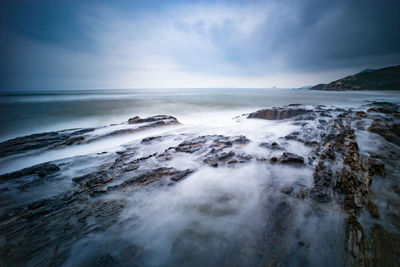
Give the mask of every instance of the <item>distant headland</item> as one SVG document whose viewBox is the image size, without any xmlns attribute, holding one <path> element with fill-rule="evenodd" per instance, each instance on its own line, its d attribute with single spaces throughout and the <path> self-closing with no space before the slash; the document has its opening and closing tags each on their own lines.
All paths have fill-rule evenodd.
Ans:
<svg viewBox="0 0 400 267">
<path fill-rule="evenodd" d="M 345 77 L 346 78 L 339 79 L 328 84 L 319 84 L 314 86 L 309 89 L 312 90 L 340 91 L 351 90 L 400 90 L 400 65 L 397 66 L 387 67 L 375 70 L 369 69 L 364 70 L 359 73 Z"/>
</svg>

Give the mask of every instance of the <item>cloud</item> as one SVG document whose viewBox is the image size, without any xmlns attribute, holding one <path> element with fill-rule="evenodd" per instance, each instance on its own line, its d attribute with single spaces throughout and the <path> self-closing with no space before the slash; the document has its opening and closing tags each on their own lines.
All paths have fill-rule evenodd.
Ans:
<svg viewBox="0 0 400 267">
<path fill-rule="evenodd" d="M 285 1 L 246 2 L 221 2 L 214 4 L 207 2 L 160 2 L 160 6 L 136 5 L 126 7 L 118 4 L 111 5 L 104 2 L 100 7 L 90 4 L 74 7 L 73 26 L 63 28 L 59 33 L 64 38 L 57 38 L 57 30 L 49 31 L 50 37 L 41 32 L 40 39 L 26 34 L 11 34 L 13 46 L 8 46 L 8 60 L 1 63 L 0 70 L 7 77 L 2 81 L 10 87 L 40 89 L 60 88 L 67 89 L 102 88 L 195 87 L 267 87 L 274 86 L 291 87 L 328 81 L 361 69 L 396 64 L 400 61 L 400 37 L 396 28 L 400 23 L 398 2 L 389 0 L 381 2 L 366 0 L 361 4 L 355 1 Z"/>
</svg>

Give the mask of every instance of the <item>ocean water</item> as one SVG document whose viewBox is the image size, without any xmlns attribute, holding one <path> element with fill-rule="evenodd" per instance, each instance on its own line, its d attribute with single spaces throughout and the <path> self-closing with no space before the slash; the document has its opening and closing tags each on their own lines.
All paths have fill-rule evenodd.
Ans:
<svg viewBox="0 0 400 267">
<path fill-rule="evenodd" d="M 262 108 L 285 105 L 293 103 L 310 104 L 320 104 L 340 106 L 359 106 L 368 104 L 368 101 L 387 101 L 400 104 L 400 92 L 334 92 L 282 89 L 170 89 L 148 90 L 113 90 L 30 92 L 0 92 L 0 141 L 15 137 L 34 133 L 72 128 L 101 126 L 124 121 L 134 116 L 150 116 L 158 114 L 174 115 L 181 123 L 194 124 L 221 123 L 243 113 L 255 111 Z"/>
<path fill-rule="evenodd" d="M 160 165 L 181 170 L 190 169 L 196 171 L 173 186 L 145 186 L 134 191 L 124 190 L 113 192 L 100 199 L 104 201 L 117 200 L 125 203 L 123 209 L 111 227 L 86 235 L 76 236 L 73 243 L 58 231 L 64 227 L 63 222 L 47 227 L 44 236 L 56 241 L 47 243 L 29 255 L 30 246 L 16 245 L 13 249 L 28 259 L 25 263 L 34 266 L 50 266 L 63 257 L 63 266 L 89 266 L 105 259 L 123 266 L 261 266 L 274 263 L 275 256 L 285 266 L 342 266 L 345 258 L 345 212 L 334 202 L 318 208 L 310 199 L 302 200 L 282 194 L 282 190 L 291 186 L 310 189 L 313 185 L 313 166 L 274 165 L 266 161 L 252 160 L 236 167 L 224 166 L 213 168 L 204 164 L 202 154 L 176 153 L 172 159 L 161 163 L 154 159 L 141 163 L 143 170 Z M 1 140 L 39 132 L 100 126 L 108 126 L 94 131 L 93 136 L 130 125 L 120 124 L 135 116 L 145 117 L 160 114 L 175 116 L 182 124 L 164 127 L 107 138 L 96 142 L 42 151 L 29 152 L 0 159 L 0 174 L 14 171 L 37 164 L 52 161 L 62 168 L 56 177 L 32 182 L 30 176 L 21 182 L 17 179 L 0 184 L 0 216 L 7 212 L 7 208 L 26 207 L 35 202 L 60 196 L 77 190 L 72 178 L 98 171 L 99 166 L 110 166 L 125 146 L 133 147 L 132 160 L 163 152 L 187 139 L 202 135 L 246 136 L 251 142 L 242 147 L 236 148 L 235 153 L 251 154 L 253 159 L 277 157 L 284 151 L 272 151 L 259 146 L 263 142 L 281 142 L 286 151 L 307 158 L 312 150 L 300 142 L 284 139 L 286 135 L 303 129 L 292 119 L 279 121 L 249 120 L 240 115 L 264 108 L 294 103 L 365 109 L 374 101 L 400 103 L 400 92 L 330 92 L 281 89 L 168 89 L 162 90 L 117 90 L 2 93 L 0 97 Z M 386 141 L 366 131 L 357 131 L 360 151 L 366 154 L 375 152 Z M 88 229 L 99 223 L 99 214 L 90 214 L 79 226 Z M 141 143 L 142 138 L 160 135 L 167 137 L 145 145 Z M 308 121 L 309 130 L 324 131 L 317 128 L 316 121 Z M 0 242 L 0 249 L 13 247 L 5 242 Z M 380 207 L 383 211 L 386 202 L 378 197 Z M 288 222 L 287 229 L 281 229 L 280 221 Z M 382 221 L 383 226 L 390 227 L 390 223 Z M 7 239 L 0 234 L 0 241 Z M 381 184 L 373 182 L 378 189 Z"/>
</svg>

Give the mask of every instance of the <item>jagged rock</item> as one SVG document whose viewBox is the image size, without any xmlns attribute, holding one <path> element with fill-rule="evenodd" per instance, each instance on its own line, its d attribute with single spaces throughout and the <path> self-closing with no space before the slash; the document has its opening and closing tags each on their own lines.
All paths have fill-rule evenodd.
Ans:
<svg viewBox="0 0 400 267">
<path fill-rule="evenodd" d="M 28 262 L 32 263 L 35 262 L 42 266 L 55 266 L 62 265 L 69 256 L 70 245 L 77 241 L 84 236 L 103 231 L 116 223 L 119 215 L 125 205 L 122 201 L 98 199 L 94 202 L 87 201 L 83 204 L 79 203 L 84 200 L 77 197 L 81 195 L 60 197 L 58 197 L 30 205 L 29 210 L 25 210 L 24 213 L 13 215 L 13 217 L 3 218 L 0 234 L 8 240 L 6 246 L 3 245 L 1 253 L 2 263 L 8 266 L 13 266 Z M 96 221 L 95 225 L 89 222 Z M 36 259 L 41 259 L 40 264 Z"/>
<path fill-rule="evenodd" d="M 299 138 L 300 132 L 294 132 L 290 134 L 285 136 L 284 138 L 287 140 L 298 140 Z"/>
<path fill-rule="evenodd" d="M 319 161 L 318 165 L 315 168 L 313 176 L 314 180 L 314 185 L 311 191 L 311 197 L 315 200 L 321 203 L 326 203 L 331 201 L 331 191 L 330 187 L 333 174 L 331 169 L 326 166 L 323 161 Z"/>
<path fill-rule="evenodd" d="M 365 112 L 361 111 L 356 111 L 358 112 L 354 112 L 356 113 L 354 114 L 356 118 L 366 118 L 367 116 L 367 114 Z"/>
<path fill-rule="evenodd" d="M 370 176 L 377 175 L 383 177 L 385 176 L 385 167 L 383 163 L 382 162 L 372 158 L 369 158 L 368 161 L 368 168 L 369 174 Z"/>
<path fill-rule="evenodd" d="M 279 120 L 291 118 L 308 113 L 310 113 L 313 111 L 303 107 L 302 105 L 288 105 L 290 106 L 280 107 L 275 107 L 267 109 L 260 110 L 253 113 L 250 113 L 247 118 L 255 118 L 271 120 Z"/>
<path fill-rule="evenodd" d="M 292 164 L 304 164 L 304 158 L 300 156 L 288 152 L 284 152 L 280 158 L 278 159 L 279 163 Z"/>
<path fill-rule="evenodd" d="M 29 175 L 36 175 L 41 178 L 51 175 L 59 171 L 60 169 L 56 164 L 48 163 L 44 163 L 42 164 L 36 165 L 31 167 L 25 168 L 21 170 L 1 175 L 0 176 L 0 181 L 4 181 L 6 180 L 18 178 Z"/>
<path fill-rule="evenodd" d="M 86 190 L 111 181 L 111 179 L 108 175 L 106 171 L 99 171 L 101 172 L 96 172 L 85 175 L 78 177 L 73 178 L 72 180 L 76 183 L 83 187 L 83 190 L 87 189 Z"/>
<path fill-rule="evenodd" d="M 274 150 L 279 150 L 283 149 L 279 146 L 279 144 L 275 142 L 273 142 L 271 144 L 263 142 L 264 143 L 262 143 L 258 146 L 263 147 Z"/>
<path fill-rule="evenodd" d="M 394 123 L 390 122 L 387 118 L 381 117 L 377 117 L 372 123 L 368 130 L 373 133 L 375 133 L 381 136 L 387 140 L 388 141 L 393 143 L 397 145 L 400 145 L 400 124 L 398 123 Z"/>
<path fill-rule="evenodd" d="M 220 135 L 209 135 L 207 136 L 200 136 L 190 140 L 185 141 L 179 144 L 175 149 L 177 152 L 193 153 L 201 149 L 206 149 L 210 148 L 212 153 L 223 150 L 228 147 L 232 147 L 234 144 L 243 145 L 248 143 L 250 141 L 244 136 L 238 136 L 228 137 Z"/>
<path fill-rule="evenodd" d="M 346 230 L 345 228 L 346 236 L 346 240 L 345 247 L 348 252 L 352 254 L 352 255 L 359 263 L 363 264 L 365 259 L 364 257 L 365 249 L 365 236 L 364 231 L 362 226 L 354 216 L 349 216 L 346 221 Z"/>
<path fill-rule="evenodd" d="M 373 113 L 372 112 L 376 113 L 389 114 L 398 114 L 397 108 L 386 108 L 380 107 L 376 107 L 374 108 L 370 108 L 366 111 L 369 113 Z"/>
<path fill-rule="evenodd" d="M 145 118 L 140 118 L 139 116 L 135 116 L 135 117 L 129 119 L 128 122 L 129 124 L 133 124 L 149 122 L 156 122 L 165 121 L 165 124 L 171 124 L 169 125 L 175 124 L 179 124 L 178 120 L 174 117 L 173 116 L 161 115 L 155 115 L 157 116 L 153 116 Z"/>
<path fill-rule="evenodd" d="M 175 149 L 176 151 L 181 152 L 189 153 L 193 153 L 201 149 L 206 142 L 208 141 L 206 137 L 202 136 L 188 141 L 185 141 L 179 144 Z M 233 144 L 229 143 L 231 144 L 227 144 L 225 145 L 230 146 Z"/>
<path fill-rule="evenodd" d="M 69 146 L 75 143 L 78 143 L 84 140 L 86 138 L 83 136 L 75 136 L 80 135 L 96 130 L 94 128 L 85 129 L 74 131 L 70 131 L 50 132 L 34 134 L 26 136 L 16 138 L 5 141 L 0 143 L 0 157 L 3 157 L 16 154 L 38 149 L 45 149 L 65 146 Z"/>
<path fill-rule="evenodd" d="M 151 136 L 153 137 L 149 137 L 142 139 L 141 143 L 142 142 L 143 143 L 147 143 L 152 141 L 155 140 L 163 138 L 160 136 Z"/>
<path fill-rule="evenodd" d="M 98 135 L 91 135 L 89 134 L 100 128 L 104 128 L 105 127 L 67 130 L 56 132 L 52 132 L 40 133 L 11 139 L 0 143 L 0 157 L 8 156 L 23 153 L 29 151 L 42 149 L 43 150 L 48 150 L 58 148 L 62 148 L 68 146 L 93 142 L 105 138 L 118 135 L 134 133 L 140 131 L 157 127 L 180 124 L 175 117 L 162 115 L 158 115 L 156 116 L 148 117 L 143 119 L 136 117 L 129 119 L 129 124 L 139 124 L 128 128 L 120 129 Z"/>
</svg>

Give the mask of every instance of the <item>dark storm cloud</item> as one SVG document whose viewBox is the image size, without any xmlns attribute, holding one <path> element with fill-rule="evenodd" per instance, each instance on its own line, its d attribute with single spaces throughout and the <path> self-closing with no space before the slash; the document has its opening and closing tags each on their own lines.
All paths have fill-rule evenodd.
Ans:
<svg viewBox="0 0 400 267">
<path fill-rule="evenodd" d="M 277 83 L 284 76 L 284 86 L 297 86 L 300 75 L 307 84 L 306 77 L 313 77 L 309 83 L 323 81 L 344 74 L 344 70 L 351 71 L 400 64 L 400 36 L 398 28 L 400 24 L 400 1 L 393 0 L 377 1 L 368 0 L 360 1 L 345 0 L 321 1 L 226 1 L 222 2 L 200 1 L 85 1 L 4 1 L 0 3 L 0 61 L 1 89 L 34 89 L 120 87 L 231 86 L 268 86 L 270 82 Z"/>
</svg>

